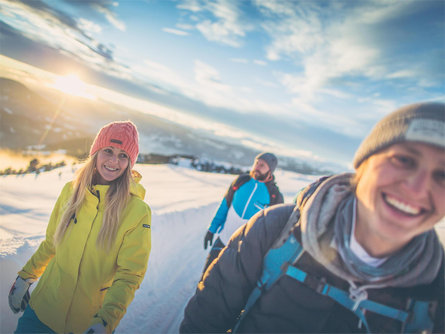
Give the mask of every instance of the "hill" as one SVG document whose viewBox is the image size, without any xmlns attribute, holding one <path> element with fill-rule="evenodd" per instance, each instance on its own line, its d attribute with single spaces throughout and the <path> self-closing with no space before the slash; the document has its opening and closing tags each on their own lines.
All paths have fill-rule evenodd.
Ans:
<svg viewBox="0 0 445 334">
<path fill-rule="evenodd" d="M 2 148 L 16 149 L 24 149 L 30 146 L 44 147 L 48 144 L 53 144 L 88 136 L 88 133 L 82 130 L 81 123 L 75 118 L 63 113 L 62 103 L 56 104 L 47 100 L 29 89 L 21 83 L 5 78 L 0 78 L 0 144 Z"/>
<path fill-rule="evenodd" d="M 117 120 L 131 120 L 137 125 L 140 136 L 140 152 L 146 154 L 173 155 L 177 154 L 194 156 L 202 159 L 233 164 L 239 166 L 247 167 L 251 165 L 254 158 L 260 151 L 248 147 L 236 142 L 226 140 L 201 130 L 181 125 L 162 118 L 132 110 L 130 105 L 125 108 L 100 100 L 91 100 L 67 95 L 49 88 L 40 87 L 37 92 L 18 82 L 7 78 L 0 78 L 0 147 L 16 150 L 36 149 L 53 151 L 63 149 L 70 155 L 81 156 L 88 152 L 89 145 L 100 127 L 109 122 Z M 280 168 L 311 174 L 325 174 L 330 172 L 322 165 L 317 165 L 295 157 L 280 157 Z"/>
</svg>

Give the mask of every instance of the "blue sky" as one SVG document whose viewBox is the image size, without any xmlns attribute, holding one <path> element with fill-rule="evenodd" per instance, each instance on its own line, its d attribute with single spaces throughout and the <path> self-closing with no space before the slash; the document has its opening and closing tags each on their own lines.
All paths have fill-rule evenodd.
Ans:
<svg viewBox="0 0 445 334">
<path fill-rule="evenodd" d="M 445 1 L 382 1 L 308 1 L 236 0 L 203 1 L 199 0 L 175 1 L 134 0 L 120 1 L 99 0 L 21 1 L 0 1 L 0 54 L 59 75 L 75 73 L 83 82 L 160 106 L 146 111 L 178 121 L 185 117 L 183 122 L 244 143 L 310 159 L 348 163 L 360 142 L 376 121 L 389 112 L 402 105 L 420 101 L 445 101 Z"/>
</svg>

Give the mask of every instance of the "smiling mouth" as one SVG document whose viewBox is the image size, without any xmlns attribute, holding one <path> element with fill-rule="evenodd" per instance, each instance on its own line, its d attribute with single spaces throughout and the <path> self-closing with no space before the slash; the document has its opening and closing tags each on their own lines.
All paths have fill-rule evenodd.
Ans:
<svg viewBox="0 0 445 334">
<path fill-rule="evenodd" d="M 114 168 L 104 165 L 104 168 L 109 171 L 112 172 L 114 172 L 118 170 L 118 168 Z"/>
<path fill-rule="evenodd" d="M 383 198 L 386 204 L 393 208 L 394 209 L 406 215 L 413 217 L 418 216 L 424 213 L 426 210 L 420 207 L 415 206 L 402 202 L 397 199 L 386 194 L 383 194 Z"/>
</svg>

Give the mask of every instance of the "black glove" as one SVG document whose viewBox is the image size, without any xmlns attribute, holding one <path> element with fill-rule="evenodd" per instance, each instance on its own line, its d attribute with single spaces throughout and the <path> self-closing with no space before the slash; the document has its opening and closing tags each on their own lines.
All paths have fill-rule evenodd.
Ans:
<svg viewBox="0 0 445 334">
<path fill-rule="evenodd" d="M 213 239 L 214 233 L 213 233 L 209 231 L 207 231 L 207 232 L 204 239 L 204 249 L 207 249 L 208 243 L 211 247 L 212 245 Z"/>
</svg>

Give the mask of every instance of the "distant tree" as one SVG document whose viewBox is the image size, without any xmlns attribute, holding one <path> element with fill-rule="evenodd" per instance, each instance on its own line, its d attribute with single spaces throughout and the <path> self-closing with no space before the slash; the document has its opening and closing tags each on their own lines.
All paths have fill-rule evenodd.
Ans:
<svg viewBox="0 0 445 334">
<path fill-rule="evenodd" d="M 39 160 L 36 158 L 32 159 L 29 163 L 29 165 L 27 169 L 27 172 L 33 172 L 37 170 L 37 167 L 39 163 Z"/>
</svg>

